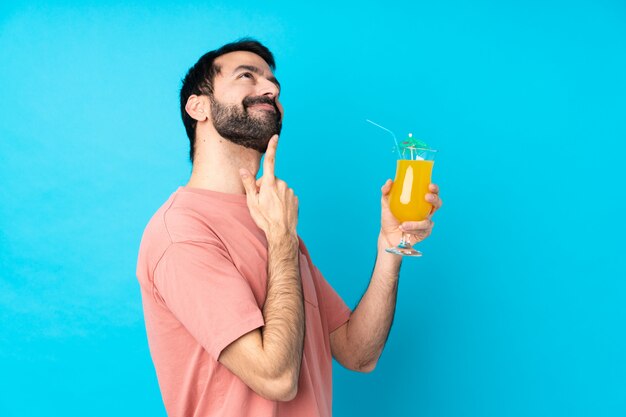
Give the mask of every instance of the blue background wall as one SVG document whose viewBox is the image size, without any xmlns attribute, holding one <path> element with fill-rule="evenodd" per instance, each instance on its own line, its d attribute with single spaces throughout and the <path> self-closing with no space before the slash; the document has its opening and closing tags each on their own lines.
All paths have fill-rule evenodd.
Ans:
<svg viewBox="0 0 626 417">
<path fill-rule="evenodd" d="M 276 172 L 296 189 L 301 201 L 300 231 L 321 271 L 352 307 L 365 289 L 373 263 L 379 211 L 379 187 L 396 169 L 389 136 L 364 121 L 368 117 L 404 136 L 409 130 L 441 151 L 433 173 L 445 202 L 432 237 L 421 245 L 426 256 L 404 261 L 396 319 L 386 349 L 375 373 L 364 375 L 334 368 L 335 415 L 340 416 L 622 416 L 626 414 L 626 272 L 623 237 L 626 88 L 626 4 L 616 0 L 534 1 L 448 1 L 434 2 L 260 2 L 96 2 L 1 2 L 0 13 L 0 416 L 165 416 L 145 337 L 139 290 L 134 274 L 137 249 L 143 228 L 154 210 L 188 177 L 187 143 L 177 109 L 177 95 L 183 73 L 202 53 L 247 34 L 259 38 L 275 52 L 286 115 Z M 347 241 L 352 243 L 349 252 L 338 251 Z"/>
</svg>

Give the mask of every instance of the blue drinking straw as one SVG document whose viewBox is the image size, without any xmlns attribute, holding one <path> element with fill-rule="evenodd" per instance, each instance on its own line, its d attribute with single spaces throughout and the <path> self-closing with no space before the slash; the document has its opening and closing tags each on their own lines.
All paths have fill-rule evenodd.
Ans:
<svg viewBox="0 0 626 417">
<path fill-rule="evenodd" d="M 397 151 L 400 159 L 402 159 L 402 155 L 400 151 L 399 147 L 395 134 L 390 130 L 368 119 L 366 119 L 366 121 L 390 133 L 392 136 L 393 137 L 396 148 Z"/>
</svg>

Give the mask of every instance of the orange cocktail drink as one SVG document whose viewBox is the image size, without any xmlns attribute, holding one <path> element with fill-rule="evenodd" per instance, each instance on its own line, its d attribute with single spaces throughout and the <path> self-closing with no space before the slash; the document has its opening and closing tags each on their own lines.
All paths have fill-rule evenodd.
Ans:
<svg viewBox="0 0 626 417">
<path fill-rule="evenodd" d="M 404 150 L 400 155 L 401 159 L 397 160 L 396 174 L 389 197 L 389 204 L 390 210 L 399 223 L 425 220 L 431 214 L 433 207 L 426 199 L 431 181 L 431 176 L 437 151 L 433 149 L 405 146 Z M 401 240 L 398 246 L 385 249 L 388 252 L 404 256 L 422 256 L 421 252 L 413 248 L 411 242 L 412 235 L 403 231 Z"/>
<path fill-rule="evenodd" d="M 432 210 L 432 205 L 425 200 L 426 194 L 429 192 L 428 187 L 431 182 L 431 177 L 434 161 L 430 160 L 398 160 L 395 179 L 390 194 L 389 202 L 391 211 L 398 221 L 402 222 L 409 221 L 418 221 L 425 220 Z"/>
</svg>

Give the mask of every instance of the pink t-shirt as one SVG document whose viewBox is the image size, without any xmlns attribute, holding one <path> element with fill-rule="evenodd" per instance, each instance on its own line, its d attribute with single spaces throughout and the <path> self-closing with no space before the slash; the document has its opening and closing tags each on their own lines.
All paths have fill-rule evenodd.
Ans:
<svg viewBox="0 0 626 417">
<path fill-rule="evenodd" d="M 137 274 L 141 289 L 148 340 L 164 403 L 170 417 L 248 416 L 261 417 L 271 416 L 326 417 L 332 415 L 332 360 L 329 335 L 349 319 L 350 310 L 312 263 L 304 244 L 300 244 L 300 268 L 305 304 L 305 330 L 304 347 L 297 397 L 289 402 L 270 401 L 258 395 L 241 380 L 218 362 L 220 352 L 239 337 L 264 325 L 262 309 L 266 296 L 267 270 L 267 242 L 263 231 L 256 226 L 248 210 L 245 195 L 226 194 L 212 191 L 180 187 L 155 214 L 146 227 L 139 251 Z"/>
</svg>

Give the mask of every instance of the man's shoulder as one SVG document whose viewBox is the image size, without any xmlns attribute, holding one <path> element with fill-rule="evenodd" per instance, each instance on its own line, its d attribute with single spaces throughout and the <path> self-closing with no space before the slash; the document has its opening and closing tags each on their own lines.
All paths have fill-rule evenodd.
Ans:
<svg viewBox="0 0 626 417">
<path fill-rule="evenodd" d="M 170 244 L 188 241 L 201 241 L 212 234 L 206 211 L 202 209 L 192 196 L 187 193 L 182 193 L 179 189 L 171 195 L 169 199 L 157 210 L 148 223 L 144 233 L 144 237 L 149 237 L 153 239 L 166 241 Z"/>
<path fill-rule="evenodd" d="M 138 277 L 151 277 L 154 269 L 168 249 L 174 244 L 186 242 L 213 242 L 215 238 L 206 217 L 189 196 L 179 190 L 175 192 L 160 206 L 147 223 L 142 236 L 139 249 L 137 271 Z"/>
</svg>

